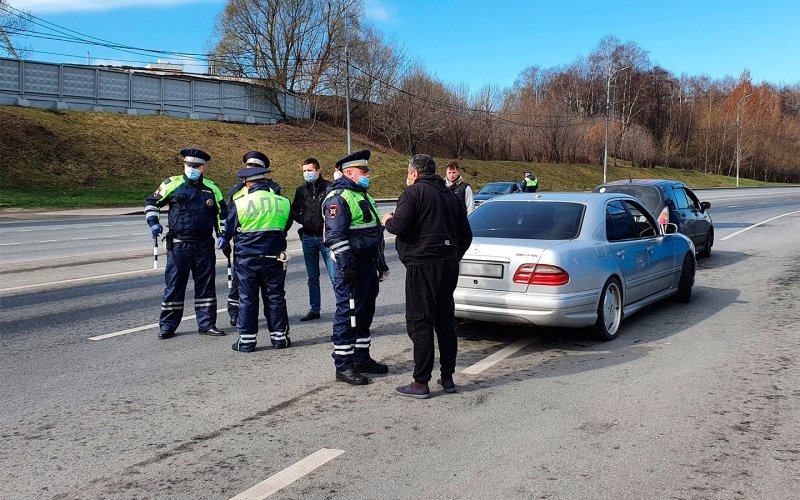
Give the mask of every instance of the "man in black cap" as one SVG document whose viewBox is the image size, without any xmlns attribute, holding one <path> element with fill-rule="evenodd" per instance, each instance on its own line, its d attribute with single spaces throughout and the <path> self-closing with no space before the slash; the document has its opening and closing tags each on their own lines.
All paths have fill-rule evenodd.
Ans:
<svg viewBox="0 0 800 500">
<path fill-rule="evenodd" d="M 410 159 L 407 180 L 408 187 L 399 198 L 394 212 L 383 215 L 383 222 L 390 233 L 397 235 L 396 246 L 400 259 L 406 267 L 405 297 L 407 330 L 414 347 L 414 381 L 408 385 L 397 387 L 396 393 L 416 398 L 428 398 L 430 394 L 428 385 L 434 364 L 434 329 L 438 339 L 441 367 L 441 377 L 437 382 L 447 393 L 456 392 L 453 376 L 456 364 L 457 346 L 454 324 L 454 306 L 453 293 L 457 285 L 460 260 L 471 244 L 472 236 L 464 205 L 447 187 L 443 179 L 436 174 L 436 165 L 431 155 L 417 154 Z"/>
<path fill-rule="evenodd" d="M 336 379 L 354 385 L 363 385 L 369 383 L 364 373 L 388 373 L 388 366 L 372 359 L 369 352 L 371 343 L 370 328 L 375 311 L 375 303 L 379 290 L 379 276 L 388 271 L 383 253 L 383 230 L 375 201 L 367 193 L 370 183 L 369 150 L 364 150 L 352 154 L 336 162 L 336 167 L 344 175 L 332 183 L 323 205 L 323 214 L 325 218 L 325 245 L 330 249 L 335 265 L 334 289 L 336 301 L 332 340 L 334 344 L 333 357 L 336 369 Z M 355 303 L 355 325 L 351 323 L 349 302 L 352 296 Z"/>
<path fill-rule="evenodd" d="M 308 158 L 303 161 L 302 168 L 304 183 L 297 187 L 292 205 L 293 214 L 296 222 L 302 225 L 298 232 L 301 240 L 303 253 L 308 277 L 309 303 L 309 312 L 299 321 L 319 320 L 321 308 L 320 273 L 320 266 L 319 262 L 321 257 L 332 283 L 334 279 L 334 271 L 329 249 L 323 245 L 323 228 L 322 205 L 327 193 L 330 182 L 322 177 L 319 161 L 314 158 Z"/>
<path fill-rule="evenodd" d="M 237 273 L 233 272 L 231 287 L 228 292 L 227 303 L 227 307 L 231 326 L 236 326 L 239 307 L 239 301 L 238 280 Z M 245 168 L 258 167 L 267 169 L 267 173 L 271 173 L 269 158 L 264 154 L 258 151 L 249 151 L 243 155 L 243 162 Z M 235 199 L 247 193 L 247 187 L 244 181 L 240 180 L 227 193 L 229 198 L 228 205 L 232 206 Z M 281 194 L 281 188 L 279 184 L 268 178 L 264 178 L 262 182 L 271 191 L 279 195 Z M 231 252 L 229 246 L 224 251 L 225 255 L 229 256 Z M 268 311 L 265 309 L 265 316 L 269 325 L 269 318 Z"/>
<path fill-rule="evenodd" d="M 185 292 L 190 271 L 194 280 L 194 297 L 195 311 L 200 334 L 216 336 L 226 335 L 216 326 L 217 306 L 215 283 L 215 257 L 213 231 L 221 232 L 221 222 L 228 215 L 222 193 L 218 187 L 203 175 L 210 157 L 206 152 L 196 148 L 185 148 L 179 152 L 183 159 L 184 173 L 164 180 L 154 194 L 145 200 L 145 216 L 154 239 L 164 231 L 159 220 L 161 206 L 169 205 L 168 221 L 169 232 L 166 238 L 168 253 L 165 274 L 166 285 L 161 306 L 159 339 L 171 338 L 177 329 L 183 316 Z"/>
<path fill-rule="evenodd" d="M 288 258 L 286 251 L 286 233 L 293 223 L 289 200 L 273 192 L 266 178 L 267 168 L 260 166 L 242 169 L 237 174 L 245 184 L 245 188 L 236 195 L 230 208 L 223 235 L 217 239 L 217 248 L 223 249 L 228 246 L 230 240 L 234 238 L 237 257 L 235 269 L 238 280 L 239 302 L 237 325 L 239 340 L 232 345 L 232 349 L 241 352 L 253 352 L 256 346 L 258 327 L 259 297 L 264 298 L 271 341 L 274 348 L 279 349 L 290 347 L 288 318 L 284 291 Z M 265 166 L 269 161 L 262 152 L 252 158 L 258 158 Z"/>
</svg>

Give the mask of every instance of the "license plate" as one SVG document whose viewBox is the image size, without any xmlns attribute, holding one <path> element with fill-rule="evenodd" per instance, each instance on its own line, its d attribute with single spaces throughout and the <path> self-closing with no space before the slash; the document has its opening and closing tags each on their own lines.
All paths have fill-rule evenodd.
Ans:
<svg viewBox="0 0 800 500">
<path fill-rule="evenodd" d="M 461 261 L 460 265 L 459 274 L 463 276 L 467 276 L 491 278 L 503 278 L 503 270 L 504 266 L 502 264 L 471 262 Z"/>
</svg>

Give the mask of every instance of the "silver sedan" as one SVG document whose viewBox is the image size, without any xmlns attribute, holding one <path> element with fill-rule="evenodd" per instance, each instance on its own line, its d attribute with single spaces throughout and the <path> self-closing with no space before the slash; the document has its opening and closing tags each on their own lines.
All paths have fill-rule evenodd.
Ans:
<svg viewBox="0 0 800 500">
<path fill-rule="evenodd" d="M 468 217 L 475 238 L 461 262 L 458 285 L 454 294 L 456 317 L 493 322 L 581 328 L 592 327 L 600 339 L 609 340 L 616 338 L 623 318 L 652 303 L 672 296 L 680 302 L 689 302 L 695 275 L 695 249 L 690 239 L 678 232 L 675 224 L 660 225 L 635 197 L 616 193 L 532 193 L 499 197 L 482 204 Z"/>
</svg>

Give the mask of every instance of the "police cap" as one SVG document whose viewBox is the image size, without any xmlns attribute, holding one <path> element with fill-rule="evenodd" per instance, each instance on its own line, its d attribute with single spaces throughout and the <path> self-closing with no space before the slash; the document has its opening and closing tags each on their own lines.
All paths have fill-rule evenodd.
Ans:
<svg viewBox="0 0 800 500">
<path fill-rule="evenodd" d="M 243 163 L 246 165 L 251 165 L 255 167 L 257 166 L 267 170 L 265 173 L 269 173 L 271 171 L 269 168 L 270 164 L 270 160 L 265 154 L 258 151 L 249 151 L 243 155 Z"/>
<path fill-rule="evenodd" d="M 260 179 L 264 179 L 269 171 L 267 168 L 259 167 L 250 167 L 239 170 L 237 173 L 237 176 L 245 181 L 251 181 Z"/>
<path fill-rule="evenodd" d="M 371 154 L 369 150 L 363 150 L 361 151 L 355 152 L 337 161 L 335 165 L 336 169 L 341 170 L 353 167 L 356 167 L 366 171 L 370 171 L 370 167 L 367 165 Z"/>
<path fill-rule="evenodd" d="M 198 148 L 185 148 L 180 151 L 180 155 L 184 158 L 184 162 L 199 164 L 204 164 L 211 159 L 210 155 Z"/>
</svg>

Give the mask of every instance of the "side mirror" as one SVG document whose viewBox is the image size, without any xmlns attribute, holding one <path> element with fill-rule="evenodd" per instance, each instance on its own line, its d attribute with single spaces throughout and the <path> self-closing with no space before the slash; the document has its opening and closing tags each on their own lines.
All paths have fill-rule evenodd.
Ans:
<svg viewBox="0 0 800 500">
<path fill-rule="evenodd" d="M 704 201 L 703 200 L 700 204 L 701 213 L 711 208 L 711 206 L 710 202 Z"/>
<path fill-rule="evenodd" d="M 678 232 L 678 228 L 677 224 L 673 223 L 665 223 L 667 224 L 662 224 L 662 229 L 663 227 L 664 234 L 674 234 Z"/>
</svg>

